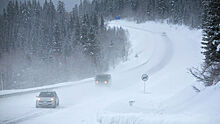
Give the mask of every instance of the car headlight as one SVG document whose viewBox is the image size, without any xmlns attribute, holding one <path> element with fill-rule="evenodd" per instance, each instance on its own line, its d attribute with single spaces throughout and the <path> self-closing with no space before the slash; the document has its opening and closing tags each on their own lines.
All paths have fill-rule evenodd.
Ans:
<svg viewBox="0 0 220 124">
<path fill-rule="evenodd" d="M 54 101 L 54 98 L 49 99 L 52 101 Z"/>
<path fill-rule="evenodd" d="M 105 81 L 103 82 L 106 84 L 109 82 Z"/>
<path fill-rule="evenodd" d="M 40 98 L 39 97 L 35 100 L 40 101 Z"/>
</svg>

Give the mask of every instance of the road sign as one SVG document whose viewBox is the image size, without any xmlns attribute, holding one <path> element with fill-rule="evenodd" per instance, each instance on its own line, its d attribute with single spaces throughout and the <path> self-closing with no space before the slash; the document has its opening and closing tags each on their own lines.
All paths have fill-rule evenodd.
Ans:
<svg viewBox="0 0 220 124">
<path fill-rule="evenodd" d="M 141 78 L 143 81 L 147 81 L 149 77 L 148 76 L 147 74 L 143 74 L 141 77 Z"/>
<path fill-rule="evenodd" d="M 144 82 L 144 93 L 146 93 L 146 82 L 148 79 L 149 78 L 147 74 L 143 74 L 141 77 L 141 78 Z"/>
</svg>

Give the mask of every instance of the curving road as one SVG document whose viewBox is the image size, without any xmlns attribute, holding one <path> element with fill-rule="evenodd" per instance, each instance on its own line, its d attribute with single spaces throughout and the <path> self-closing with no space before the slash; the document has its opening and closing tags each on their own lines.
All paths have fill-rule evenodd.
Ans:
<svg viewBox="0 0 220 124">
<path fill-rule="evenodd" d="M 54 89 L 58 94 L 60 98 L 60 107 L 53 109 L 35 108 L 35 97 L 39 93 L 32 93 L 24 94 L 16 96 L 12 96 L 4 98 L 0 98 L 0 123 L 3 124 L 22 123 L 26 124 L 49 123 L 74 123 L 79 124 L 96 123 L 96 114 L 98 113 L 118 100 L 122 99 L 128 95 L 127 91 L 135 82 L 139 81 L 140 74 L 145 73 L 151 75 L 159 71 L 167 65 L 170 61 L 174 50 L 173 47 L 172 42 L 165 33 L 161 32 L 153 32 L 144 28 L 135 27 L 131 25 L 112 23 L 111 25 L 120 26 L 128 30 L 130 34 L 134 39 L 129 39 L 133 42 L 141 42 L 136 47 L 141 46 L 140 50 L 136 52 L 140 52 L 141 61 L 137 62 L 136 65 L 132 64 L 126 66 L 126 71 L 122 74 L 119 65 L 119 69 L 115 72 L 112 72 L 114 82 L 112 87 L 99 87 L 95 86 L 93 81 L 89 81 L 80 85 L 57 88 Z M 149 36 L 156 39 L 147 42 L 142 39 L 140 39 L 144 41 L 139 41 L 135 40 L 136 34 L 132 34 L 132 32 L 140 32 L 138 33 L 142 38 Z M 126 82 L 122 81 L 126 78 Z"/>
<path fill-rule="evenodd" d="M 147 68 L 145 73 L 151 75 L 157 72 L 162 69 L 162 68 L 168 64 L 171 59 L 173 55 L 174 50 L 172 41 L 169 38 L 166 34 L 165 32 L 154 32 L 143 28 L 139 28 L 131 26 L 121 25 L 123 27 L 129 28 L 145 32 L 146 33 L 150 33 L 156 37 L 160 37 L 164 40 L 157 41 L 157 39 L 151 47 L 153 47 L 154 48 L 152 53 L 149 58 L 140 64 L 125 71 L 134 71 L 135 69 L 142 68 Z M 156 61 L 158 61 L 155 65 L 150 67 L 146 67 L 149 62 L 154 60 L 155 55 L 156 56 L 160 56 L 160 59 L 157 58 Z M 163 44 L 162 47 L 163 48 L 157 47 L 156 48 L 156 44 Z M 159 49 L 163 49 L 163 52 L 159 51 L 157 50 Z"/>
</svg>

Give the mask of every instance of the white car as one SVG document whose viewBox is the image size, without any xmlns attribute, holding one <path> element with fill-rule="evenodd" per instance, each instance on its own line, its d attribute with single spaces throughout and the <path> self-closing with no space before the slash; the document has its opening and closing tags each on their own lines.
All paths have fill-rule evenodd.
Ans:
<svg viewBox="0 0 220 124">
<path fill-rule="evenodd" d="M 57 108 L 55 107 L 59 106 L 59 99 L 55 91 L 48 91 L 46 92 L 40 92 L 39 96 L 37 96 L 36 101 L 36 108 L 43 107 L 50 107 Z"/>
</svg>

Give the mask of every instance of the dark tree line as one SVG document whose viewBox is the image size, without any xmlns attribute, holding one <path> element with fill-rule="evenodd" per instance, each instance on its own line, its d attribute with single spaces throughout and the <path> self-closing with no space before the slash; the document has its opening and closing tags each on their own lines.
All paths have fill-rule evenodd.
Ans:
<svg viewBox="0 0 220 124">
<path fill-rule="evenodd" d="M 8 89 L 13 88 L 17 88 L 32 87 L 82 78 L 89 77 L 97 73 L 103 72 L 107 71 L 110 67 L 114 67 L 119 61 L 126 61 L 129 47 L 126 37 L 126 32 L 120 28 L 107 28 L 105 24 L 105 19 L 112 19 L 116 16 L 123 18 L 134 18 L 137 22 L 150 21 L 166 21 L 169 23 L 187 25 L 194 28 L 202 28 L 204 32 L 203 43 L 205 61 L 201 69 L 191 70 L 192 74 L 202 81 L 208 86 L 219 81 L 220 60 L 219 53 L 220 49 L 219 42 L 219 0 L 94 0 L 90 2 L 87 0 L 81 0 L 79 5 L 75 5 L 71 12 L 66 12 L 63 2 L 59 1 L 56 8 L 53 2 L 45 0 L 43 6 L 36 0 L 22 2 L 10 1 L 0 17 L 0 82 L 4 84 L 4 88 Z"/>
<path fill-rule="evenodd" d="M 79 6 L 76 4 L 71 12 L 66 12 L 63 2 L 59 1 L 57 7 L 55 7 L 53 2 L 45 0 L 44 4 L 40 5 L 39 1 L 33 0 L 24 2 L 10 1 L 7 6 L 3 11 L 3 15 L 0 15 L 0 82 L 4 84 L 4 89 L 17 88 L 21 88 L 38 86 L 66 81 L 79 79 L 92 76 L 95 74 L 107 71 L 110 67 L 114 67 L 118 62 L 127 60 L 126 59 L 129 47 L 126 36 L 126 32 L 120 28 L 107 28 L 105 24 L 104 17 L 93 10 L 93 4 L 86 1 L 81 2 Z"/>
<path fill-rule="evenodd" d="M 204 9 L 203 16 L 203 22 L 202 26 L 203 32 L 203 40 L 202 44 L 203 52 L 202 52 L 205 57 L 204 62 L 201 69 L 192 69 L 191 72 L 198 80 L 204 82 L 204 83 L 206 86 L 210 86 L 214 84 L 217 84 L 220 80 L 220 1 L 218 0 L 203 0 Z"/>
<path fill-rule="evenodd" d="M 202 2 L 202 0 L 93 0 L 92 4 L 95 11 L 102 15 L 111 19 L 112 17 L 120 15 L 122 18 L 127 17 L 133 18 L 137 20 L 138 22 L 149 21 L 162 21 L 166 20 L 169 23 L 178 24 L 182 24 L 195 28 L 200 28 L 202 23 L 202 15 L 201 17 L 203 7 Z"/>
</svg>

